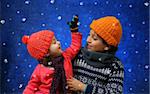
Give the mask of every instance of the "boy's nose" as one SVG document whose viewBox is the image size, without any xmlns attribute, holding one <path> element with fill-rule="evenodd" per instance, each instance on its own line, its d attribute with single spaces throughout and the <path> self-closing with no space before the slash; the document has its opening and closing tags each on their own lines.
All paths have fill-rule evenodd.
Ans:
<svg viewBox="0 0 150 94">
<path fill-rule="evenodd" d="M 87 43 L 90 43 L 91 42 L 91 38 L 89 36 L 87 39 Z"/>
</svg>

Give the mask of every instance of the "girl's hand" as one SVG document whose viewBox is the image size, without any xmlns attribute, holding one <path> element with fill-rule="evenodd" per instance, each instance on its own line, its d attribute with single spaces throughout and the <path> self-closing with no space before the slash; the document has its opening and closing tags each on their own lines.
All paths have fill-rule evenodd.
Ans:
<svg viewBox="0 0 150 94">
<path fill-rule="evenodd" d="M 87 85 L 83 83 L 76 79 L 72 77 L 71 78 L 67 80 L 68 89 L 74 91 L 82 91 L 83 92 L 85 90 L 86 86 Z"/>
</svg>

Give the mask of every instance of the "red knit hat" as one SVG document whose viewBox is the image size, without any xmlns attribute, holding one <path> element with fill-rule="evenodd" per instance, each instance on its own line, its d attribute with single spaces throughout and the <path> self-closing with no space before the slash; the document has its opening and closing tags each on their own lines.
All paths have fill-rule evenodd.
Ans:
<svg viewBox="0 0 150 94">
<path fill-rule="evenodd" d="M 50 49 L 50 45 L 52 41 L 53 36 L 54 38 L 54 33 L 52 31 L 48 30 L 44 30 L 34 33 L 30 36 L 26 36 L 26 35 L 22 37 L 22 42 L 27 45 L 27 49 L 30 55 L 35 58 L 39 60 L 43 59 L 43 58 L 48 52 L 49 47 Z"/>
<path fill-rule="evenodd" d="M 101 18 L 93 21 L 90 25 L 90 28 L 96 32 L 99 36 L 105 40 L 107 44 L 117 47 L 119 43 L 122 36 L 122 27 L 119 21 L 116 17 L 111 16 L 108 16 Z"/>
</svg>

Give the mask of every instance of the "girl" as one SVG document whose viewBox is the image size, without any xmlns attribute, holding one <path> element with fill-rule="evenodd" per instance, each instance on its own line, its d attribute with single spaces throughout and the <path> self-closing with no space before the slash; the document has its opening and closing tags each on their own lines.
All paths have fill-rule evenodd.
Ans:
<svg viewBox="0 0 150 94">
<path fill-rule="evenodd" d="M 33 73 L 32 74 L 31 78 L 23 93 L 24 94 L 66 94 L 66 85 L 67 87 L 66 79 L 73 76 L 72 70 L 72 66 L 71 61 L 75 56 L 78 52 L 81 46 L 81 35 L 78 31 L 77 25 L 78 19 L 78 17 L 75 17 L 70 26 L 71 27 L 72 37 L 72 42 L 70 47 L 68 48 L 63 52 L 61 49 L 60 43 L 55 37 L 53 32 L 49 30 L 44 30 L 34 33 L 30 36 L 23 36 L 22 40 L 24 44 L 28 45 L 27 46 L 27 49 L 30 55 L 36 59 L 41 63 L 37 65 Z"/>
<path fill-rule="evenodd" d="M 74 62 L 73 67 L 74 76 L 75 78 L 68 79 L 67 82 L 69 89 L 70 90 L 75 91 L 75 94 L 77 93 L 80 94 L 84 93 L 85 94 L 121 94 L 122 92 L 123 85 L 124 71 L 123 66 L 119 59 L 116 56 L 115 58 L 115 53 L 117 50 L 118 45 L 120 41 L 122 34 L 122 29 L 121 25 L 119 21 L 116 17 L 111 16 L 107 16 L 93 21 L 90 26 L 90 29 L 91 27 L 90 33 L 87 39 L 87 43 L 86 47 L 81 49 L 81 50 L 78 54 Z"/>
</svg>

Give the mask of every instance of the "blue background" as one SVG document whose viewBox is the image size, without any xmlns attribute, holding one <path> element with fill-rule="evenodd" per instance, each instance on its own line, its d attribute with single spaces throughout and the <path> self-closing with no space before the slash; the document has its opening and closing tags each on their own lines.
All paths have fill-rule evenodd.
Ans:
<svg viewBox="0 0 150 94">
<path fill-rule="evenodd" d="M 123 30 L 123 34 L 121 42 L 119 46 L 119 49 L 116 55 L 119 57 L 124 65 L 125 70 L 124 89 L 124 94 L 149 94 L 149 28 L 149 5 L 150 1 L 146 0 L 1 0 L 0 21 L 0 36 L 1 34 L 0 43 L 1 48 L 0 52 L 1 58 L 0 57 L 1 62 L 0 73 L 1 71 L 0 79 L 1 83 L 0 90 L 1 94 L 21 94 L 26 85 L 29 80 L 30 76 L 38 62 L 29 55 L 27 51 L 26 47 L 21 41 L 22 35 L 29 35 L 34 32 L 44 29 L 50 29 L 54 31 L 57 39 L 60 40 L 63 49 L 67 48 L 70 43 L 70 33 L 69 28 L 66 23 L 71 20 L 72 16 L 75 14 L 79 14 L 79 19 L 81 24 L 79 28 L 83 35 L 83 46 L 85 45 L 87 36 L 90 30 L 89 25 L 93 20 L 104 16 L 111 15 L 115 16 L 119 19 L 122 24 Z"/>
</svg>

